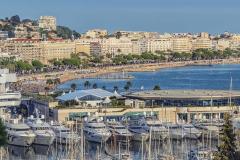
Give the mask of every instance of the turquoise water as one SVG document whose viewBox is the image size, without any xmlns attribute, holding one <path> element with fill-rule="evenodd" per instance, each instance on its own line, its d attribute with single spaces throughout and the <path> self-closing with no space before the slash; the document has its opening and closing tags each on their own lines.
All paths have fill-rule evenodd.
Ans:
<svg viewBox="0 0 240 160">
<path fill-rule="evenodd" d="M 134 77 L 134 79 L 131 79 L 132 86 L 129 90 L 135 91 L 140 90 L 142 86 L 146 90 L 152 89 L 156 85 L 160 85 L 161 89 L 227 89 L 227 91 L 230 87 L 230 80 L 232 76 L 232 89 L 239 90 L 240 88 L 240 64 L 228 64 L 224 65 L 202 66 L 189 66 L 183 67 L 162 69 L 154 72 L 138 72 L 128 73 Z M 118 86 L 120 91 L 124 91 L 123 87 L 128 80 L 120 80 L 98 79 L 79 79 L 75 80 L 69 81 L 59 86 L 59 88 L 63 88 L 65 89 L 70 88 L 71 83 L 76 83 L 78 89 L 83 89 L 84 87 L 83 83 L 87 80 L 92 84 L 96 83 L 99 88 L 105 86 L 107 90 L 112 91 L 114 86 Z"/>
</svg>

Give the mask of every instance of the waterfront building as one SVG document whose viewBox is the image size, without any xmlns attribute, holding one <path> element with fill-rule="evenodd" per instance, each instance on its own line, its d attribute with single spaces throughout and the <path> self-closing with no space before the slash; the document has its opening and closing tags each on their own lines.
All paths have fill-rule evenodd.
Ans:
<svg viewBox="0 0 240 160">
<path fill-rule="evenodd" d="M 230 48 L 230 43 L 229 39 L 221 39 L 217 40 L 217 42 L 216 49 L 219 50 L 223 51 L 224 50 L 228 48 Z"/>
<path fill-rule="evenodd" d="M 173 37 L 172 40 L 172 51 L 175 52 L 190 52 L 192 47 L 192 45 L 190 39 L 191 38 L 185 37 Z"/>
<path fill-rule="evenodd" d="M 76 53 L 83 53 L 89 56 L 91 55 L 95 55 L 100 56 L 101 54 L 101 48 L 102 48 L 100 43 L 95 41 L 96 42 L 92 41 L 93 42 L 89 41 L 76 41 L 75 46 L 76 44 Z"/>
<path fill-rule="evenodd" d="M 212 47 L 212 41 L 209 36 L 209 34 L 205 32 L 201 32 L 199 37 L 196 37 L 198 38 L 192 40 L 192 50 L 201 49 L 211 49 Z"/>
<path fill-rule="evenodd" d="M 70 108 L 69 107 L 65 107 L 58 109 L 52 109 L 52 115 L 54 120 L 64 121 L 66 120 L 78 118 L 85 115 L 91 115 L 97 112 L 99 116 L 120 116 L 118 117 L 133 115 L 140 115 L 153 114 L 157 116 L 159 120 L 176 123 L 184 121 L 189 122 L 196 120 L 209 120 L 213 117 L 213 120 L 218 120 L 223 118 L 223 114 L 235 110 L 240 104 L 240 92 L 236 91 L 229 92 L 231 91 L 199 90 L 161 90 L 157 91 L 145 91 L 137 92 L 126 95 L 125 106 L 112 107 L 110 104 L 105 110 L 101 111 L 98 107 L 87 108 L 75 106 Z"/>
<path fill-rule="evenodd" d="M 142 53 L 147 52 L 147 40 L 146 39 L 142 39 L 136 40 L 138 39 L 133 39 L 132 42 L 132 52 L 130 53 L 134 54 L 139 55 Z"/>
<path fill-rule="evenodd" d="M 7 69 L 0 69 L 0 107 L 18 106 L 20 105 L 21 99 L 21 93 L 19 92 L 15 92 L 11 91 L 10 87 L 10 83 L 15 83 L 17 81 L 16 74 L 14 73 L 9 73 L 9 70 Z"/>
<path fill-rule="evenodd" d="M 56 98 L 61 103 L 67 102 L 70 101 L 75 101 L 80 103 L 86 107 L 91 108 L 104 106 L 108 100 L 109 105 L 111 102 L 109 98 L 110 97 L 115 97 L 115 94 L 102 89 L 88 89 L 86 90 L 78 90 L 73 92 L 67 93 Z"/>
<path fill-rule="evenodd" d="M 55 31 L 56 29 L 56 18 L 53 16 L 40 16 L 39 21 L 39 28 L 41 28 L 45 30 L 50 30 L 48 31 L 53 30 Z"/>
<path fill-rule="evenodd" d="M 230 42 L 230 49 L 239 49 L 240 47 L 240 35 L 236 34 L 234 35 L 229 38 Z"/>
<path fill-rule="evenodd" d="M 71 54 L 76 52 L 75 51 L 75 43 L 71 41 L 56 40 L 42 41 L 38 40 L 40 39 L 15 39 L 7 41 L 6 41 L 4 45 L 4 52 L 5 52 L 17 55 L 22 59 L 30 62 L 33 60 L 38 60 L 45 64 L 49 64 L 49 60 L 56 59 L 70 58 Z"/>
<path fill-rule="evenodd" d="M 110 55 L 113 57 L 120 54 L 124 54 L 126 55 L 132 53 L 132 43 L 131 39 L 126 37 L 122 37 L 118 39 L 114 37 L 109 37 L 111 38 L 106 39 L 103 51 L 105 51 L 105 55 L 109 54 Z"/>
<path fill-rule="evenodd" d="M 56 41 L 41 41 L 40 46 L 41 47 L 40 58 L 39 60 L 43 63 L 45 64 L 49 63 L 49 60 L 55 59 L 59 59 L 70 58 L 71 56 L 71 54 L 76 53 L 75 50 L 75 43 L 71 41 L 67 40 L 67 41 L 58 40 Z"/>
<path fill-rule="evenodd" d="M 172 42 L 171 38 L 159 38 L 157 39 L 150 39 L 148 42 L 148 50 L 149 52 L 153 52 L 153 53 L 157 51 L 164 51 L 164 52 L 172 50 Z"/>
</svg>

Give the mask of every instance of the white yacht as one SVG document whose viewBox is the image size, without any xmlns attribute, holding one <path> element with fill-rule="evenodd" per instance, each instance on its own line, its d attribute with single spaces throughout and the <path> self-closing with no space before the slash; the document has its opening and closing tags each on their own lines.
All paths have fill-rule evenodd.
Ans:
<svg viewBox="0 0 240 160">
<path fill-rule="evenodd" d="M 79 142 L 80 138 L 77 133 L 76 133 L 72 131 L 68 128 L 58 123 L 51 122 L 51 129 L 54 131 L 55 135 L 55 140 L 57 143 L 64 144 L 72 144 L 70 143 L 74 144 L 78 142 Z"/>
<path fill-rule="evenodd" d="M 10 119 L 10 120 L 5 122 L 5 125 L 7 133 L 7 141 L 9 144 L 21 146 L 29 146 L 33 143 L 36 136 L 30 128 L 29 126 L 22 122 L 21 123 L 19 119 Z"/>
<path fill-rule="evenodd" d="M 220 123 L 198 123 L 193 125 L 198 129 L 201 130 L 203 134 L 207 134 L 210 135 L 211 133 L 211 138 L 214 139 L 218 139 L 219 137 L 220 132 L 222 127 L 222 124 Z"/>
<path fill-rule="evenodd" d="M 183 128 L 185 134 L 184 138 L 195 139 L 199 139 L 201 137 L 202 133 L 199 129 L 195 128 L 192 124 L 184 124 L 180 126 Z"/>
<path fill-rule="evenodd" d="M 113 121 L 108 121 L 106 124 L 108 128 L 112 134 L 112 138 L 115 139 L 117 140 L 115 141 L 126 143 L 130 141 L 132 137 L 133 134 L 123 125 L 119 122 Z"/>
<path fill-rule="evenodd" d="M 84 127 L 83 129 L 85 138 L 89 141 L 100 143 L 105 142 L 111 137 L 111 133 L 107 128 L 103 121 L 101 119 L 97 118 L 93 118 L 93 119 L 88 120 L 85 122 L 84 123 Z"/>
<path fill-rule="evenodd" d="M 53 142 L 55 138 L 55 134 L 51 128 L 49 124 L 43 121 L 39 118 L 33 118 L 33 115 L 26 120 L 26 124 L 31 128 L 36 135 L 35 139 L 33 143 L 35 144 L 44 145 L 51 145 Z"/>
<path fill-rule="evenodd" d="M 144 119 L 142 118 L 134 118 L 129 120 L 128 120 L 127 124 L 127 128 L 128 128 L 131 133 L 132 131 L 133 137 L 132 139 L 135 141 L 145 141 L 149 139 L 149 128 L 146 123 Z"/>
<path fill-rule="evenodd" d="M 146 118 L 146 122 L 149 128 L 150 130 L 151 128 L 151 139 L 154 140 L 165 140 L 168 136 L 168 130 L 164 127 L 166 126 L 163 126 L 162 122 L 159 120 L 158 119 Z"/>
<path fill-rule="evenodd" d="M 170 138 L 175 139 L 180 139 L 184 138 L 186 134 L 183 128 L 179 125 L 170 123 L 168 123 L 164 124 L 164 125 L 168 131 L 168 133 L 170 137 Z"/>
</svg>

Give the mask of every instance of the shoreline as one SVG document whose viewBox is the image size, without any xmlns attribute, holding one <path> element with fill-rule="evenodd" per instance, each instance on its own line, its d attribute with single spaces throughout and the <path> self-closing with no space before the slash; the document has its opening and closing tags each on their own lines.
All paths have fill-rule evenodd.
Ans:
<svg viewBox="0 0 240 160">
<path fill-rule="evenodd" d="M 45 81 L 50 78 L 59 78 L 61 83 L 61 84 L 71 80 L 87 78 L 91 78 L 102 75 L 111 73 L 128 72 L 153 72 L 159 70 L 159 69 L 170 68 L 189 66 L 204 66 L 220 64 L 240 64 L 240 58 L 232 58 L 230 59 L 219 59 L 210 61 L 208 60 L 189 61 L 175 62 L 165 62 L 157 63 L 137 64 L 133 64 L 120 66 L 100 67 L 92 67 L 87 69 L 69 70 L 59 72 L 47 73 L 36 74 L 24 76 L 18 76 L 18 81 L 24 82 L 25 81 L 37 81 L 35 80 Z"/>
</svg>

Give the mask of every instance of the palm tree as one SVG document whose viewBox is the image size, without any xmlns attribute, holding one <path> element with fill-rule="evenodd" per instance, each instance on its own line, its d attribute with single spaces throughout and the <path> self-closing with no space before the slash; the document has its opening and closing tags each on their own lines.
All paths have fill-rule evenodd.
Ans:
<svg viewBox="0 0 240 160">
<path fill-rule="evenodd" d="M 154 90 L 161 90 L 160 86 L 159 85 L 155 85 L 153 89 Z"/>
<path fill-rule="evenodd" d="M 88 88 L 92 85 L 91 84 L 89 81 L 85 81 L 84 83 L 84 87 L 87 88 Z"/>
<path fill-rule="evenodd" d="M 98 88 L 97 87 L 97 84 L 95 82 L 92 87 L 94 89 Z"/>
<path fill-rule="evenodd" d="M 130 87 L 128 87 L 130 86 L 126 84 L 124 87 L 125 91 L 128 91 Z"/>
<path fill-rule="evenodd" d="M 76 90 L 77 86 L 75 83 L 72 83 L 71 86 L 71 90 L 74 91 Z"/>
<path fill-rule="evenodd" d="M 106 90 L 106 86 L 102 86 L 102 89 L 105 90 Z"/>
<path fill-rule="evenodd" d="M 118 91 L 118 86 L 115 86 L 113 87 L 114 91 Z"/>
<path fill-rule="evenodd" d="M 129 86 L 129 88 L 133 86 L 132 85 L 131 81 L 129 81 L 125 84 Z"/>
</svg>

